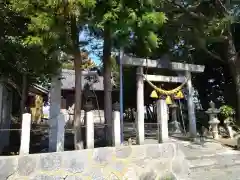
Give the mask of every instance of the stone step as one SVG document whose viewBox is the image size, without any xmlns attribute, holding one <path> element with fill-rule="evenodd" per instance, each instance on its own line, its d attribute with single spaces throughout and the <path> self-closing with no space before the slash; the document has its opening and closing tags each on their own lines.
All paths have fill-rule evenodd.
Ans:
<svg viewBox="0 0 240 180">
<path fill-rule="evenodd" d="M 191 169 L 210 168 L 219 168 L 230 167 L 239 165 L 240 167 L 240 154 L 239 152 L 235 152 L 227 151 L 223 153 L 211 154 L 193 157 L 187 157 L 185 158 L 189 161 L 189 165 Z"/>
<path fill-rule="evenodd" d="M 189 162 L 190 170 L 187 178 L 185 179 L 204 180 L 217 180 L 221 179 L 226 180 L 240 180 L 239 170 L 240 168 L 240 153 L 236 151 L 229 150 L 222 153 L 211 154 L 193 157 L 186 157 L 186 158 Z"/>
<path fill-rule="evenodd" d="M 219 168 L 213 167 L 211 168 L 207 167 L 199 169 L 195 169 L 194 171 L 191 171 L 186 179 L 193 180 L 240 180 L 240 176 L 239 173 L 240 165 L 234 165 L 236 166 L 226 167 Z"/>
<path fill-rule="evenodd" d="M 240 180 L 240 172 L 239 174 L 240 166 L 240 152 L 232 150 L 224 146 L 219 143 L 213 142 L 209 142 L 202 144 L 197 144 L 186 142 L 180 142 L 179 145 L 185 155 L 185 157 L 188 161 L 190 169 L 188 175 L 183 180 L 217 180 L 221 179 L 226 180 Z"/>
</svg>

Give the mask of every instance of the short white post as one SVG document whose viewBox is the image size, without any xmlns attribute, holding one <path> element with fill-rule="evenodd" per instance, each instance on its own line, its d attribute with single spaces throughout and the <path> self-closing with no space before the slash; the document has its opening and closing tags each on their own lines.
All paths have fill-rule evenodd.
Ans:
<svg viewBox="0 0 240 180">
<path fill-rule="evenodd" d="M 113 138 L 113 145 L 116 146 L 120 146 L 121 144 L 121 129 L 120 114 L 120 106 L 118 102 L 117 101 L 114 105 L 113 103 L 113 133 L 112 133 L 114 137 Z"/>
<path fill-rule="evenodd" d="M 167 142 L 169 140 L 168 131 L 168 108 L 165 100 L 161 99 L 160 99 L 158 100 L 157 101 L 157 121 L 159 126 L 158 131 L 158 139 L 159 143 Z"/>
<path fill-rule="evenodd" d="M 94 121 L 93 110 L 92 112 L 93 108 L 93 105 L 91 101 L 88 102 L 84 105 L 85 115 L 86 134 L 86 148 L 89 149 L 94 148 Z"/>
<path fill-rule="evenodd" d="M 65 131 L 65 117 L 63 113 L 60 113 L 58 117 L 57 128 L 58 129 L 57 134 L 57 143 L 56 152 L 60 152 L 64 151 L 64 147 Z"/>
<path fill-rule="evenodd" d="M 136 74 L 137 79 L 137 83 L 136 88 L 137 86 L 137 110 L 136 117 L 137 133 L 137 143 L 141 145 L 142 144 L 144 144 L 145 135 L 144 124 L 144 80 L 142 75 L 143 73 L 143 67 L 138 67 L 137 70 L 137 76 Z"/>
<path fill-rule="evenodd" d="M 23 155 L 29 154 L 30 144 L 30 137 L 31 121 L 31 114 L 29 113 L 24 113 L 22 116 L 22 125 L 21 136 L 20 153 L 18 154 Z"/>
</svg>

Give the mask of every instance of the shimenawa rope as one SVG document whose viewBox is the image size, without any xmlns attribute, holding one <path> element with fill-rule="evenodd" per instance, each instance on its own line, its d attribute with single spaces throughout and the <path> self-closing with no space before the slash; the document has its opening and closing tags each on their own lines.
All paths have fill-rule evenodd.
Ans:
<svg viewBox="0 0 240 180">
<path fill-rule="evenodd" d="M 150 86 L 161 94 L 167 95 L 171 95 L 176 93 L 182 89 L 183 87 L 187 82 L 189 78 L 190 77 L 185 78 L 185 81 L 179 86 L 171 90 L 165 90 L 156 86 L 146 78 L 146 76 L 142 74 L 138 74 L 142 76 L 143 76 L 143 77 Z"/>
</svg>

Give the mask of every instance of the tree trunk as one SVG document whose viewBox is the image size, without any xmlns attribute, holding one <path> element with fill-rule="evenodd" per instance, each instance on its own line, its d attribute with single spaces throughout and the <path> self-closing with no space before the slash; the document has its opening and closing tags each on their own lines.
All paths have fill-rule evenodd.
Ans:
<svg viewBox="0 0 240 180">
<path fill-rule="evenodd" d="M 236 50 L 232 36 L 231 32 L 230 34 L 229 32 L 228 41 L 228 62 L 231 72 L 235 85 L 236 91 L 236 107 L 237 123 L 240 124 L 240 60 L 236 51 Z"/>
<path fill-rule="evenodd" d="M 240 63 L 238 58 L 236 57 L 234 61 L 231 61 L 230 66 L 231 73 L 233 78 L 236 90 L 236 111 L 237 123 L 240 124 Z"/>
<path fill-rule="evenodd" d="M 103 55 L 103 59 L 104 77 L 104 111 L 105 123 L 107 124 L 106 129 L 106 137 L 108 145 L 111 145 L 112 143 L 112 100 L 112 93 L 111 74 L 111 49 L 112 45 L 111 40 L 111 31 L 109 27 L 105 26 L 104 31 L 104 38 Z"/>
<path fill-rule="evenodd" d="M 73 17 L 71 19 L 71 32 L 73 45 L 74 57 L 75 80 L 75 98 L 74 117 L 74 133 L 75 131 L 74 137 L 74 141 L 75 149 L 78 150 L 83 149 L 84 147 L 82 135 L 81 126 L 81 113 L 82 93 L 82 69 L 81 71 L 82 60 L 81 53 L 79 45 L 79 35 L 78 28 L 76 23 L 76 19 L 77 18 Z"/>
<path fill-rule="evenodd" d="M 20 119 L 22 118 L 22 114 L 26 111 L 25 110 L 27 95 L 27 76 L 28 75 L 24 74 L 22 76 L 22 85 L 21 98 L 20 111 L 21 109 L 20 115 Z"/>
<path fill-rule="evenodd" d="M 235 80 L 236 92 L 236 96 L 237 98 L 236 97 L 237 104 L 236 108 L 237 122 L 239 126 L 240 124 L 240 71 L 238 71 L 240 70 L 236 71 Z M 237 67 L 239 67 L 238 70 L 240 67 L 240 66 Z"/>
<path fill-rule="evenodd" d="M 74 121 L 75 137 L 74 135 L 75 141 L 75 148 L 76 150 L 83 149 L 83 142 L 81 128 L 81 112 L 82 94 L 82 76 L 81 63 L 82 62 L 81 57 L 80 51 L 79 50 L 77 55 L 76 53 L 74 56 L 75 77 L 75 102 L 74 117 Z"/>
</svg>

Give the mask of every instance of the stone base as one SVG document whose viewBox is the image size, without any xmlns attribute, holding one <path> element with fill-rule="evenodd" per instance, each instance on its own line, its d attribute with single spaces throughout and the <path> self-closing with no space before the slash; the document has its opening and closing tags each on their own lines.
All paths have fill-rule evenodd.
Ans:
<svg viewBox="0 0 240 180">
<path fill-rule="evenodd" d="M 178 134 L 183 133 L 183 131 L 181 127 L 181 124 L 178 122 L 173 121 L 169 123 L 168 124 L 169 134 Z"/>
</svg>

